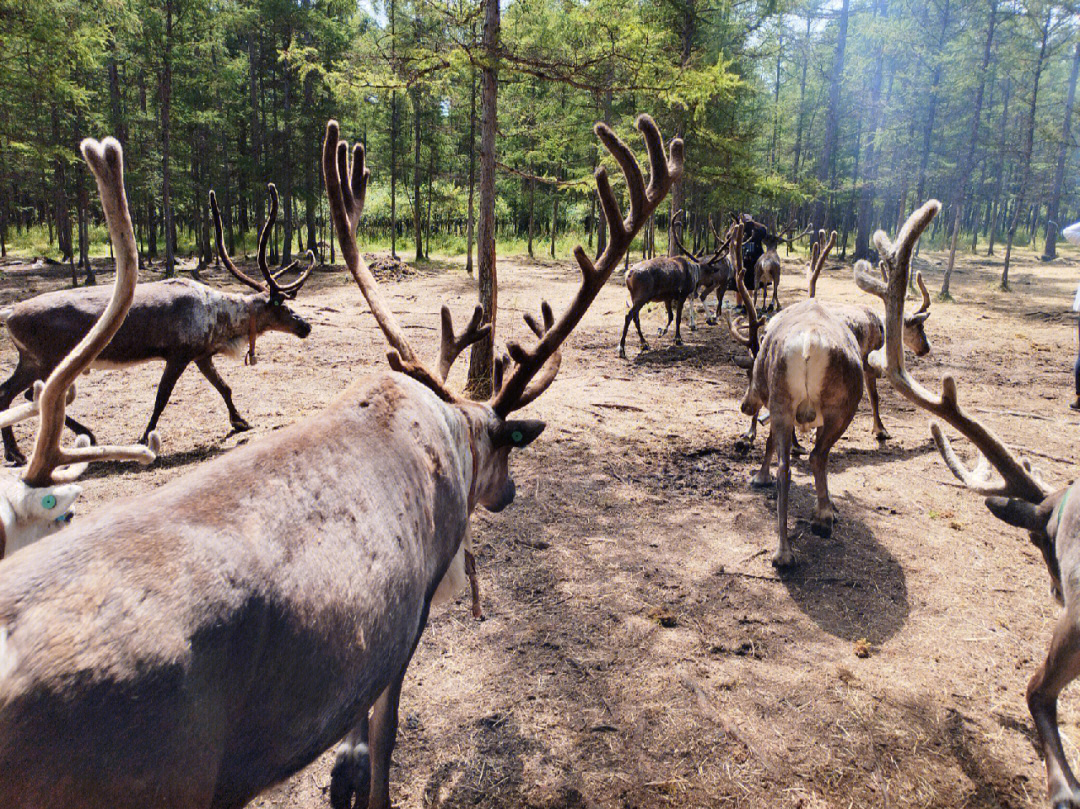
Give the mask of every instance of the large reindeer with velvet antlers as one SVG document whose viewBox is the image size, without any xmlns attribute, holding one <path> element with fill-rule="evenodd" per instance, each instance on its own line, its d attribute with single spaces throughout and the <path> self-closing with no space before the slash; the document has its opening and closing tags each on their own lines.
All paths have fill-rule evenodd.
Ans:
<svg viewBox="0 0 1080 809">
<path fill-rule="evenodd" d="M 597 190 L 612 233 L 595 265 L 580 247 L 574 251 L 584 278 L 569 307 L 557 321 L 546 304 L 540 321 L 527 319 L 539 341 L 531 349 L 511 343 L 496 369 L 496 394 L 488 403 L 463 400 L 444 385 L 451 363 L 464 348 L 489 333 L 478 317 L 458 335 L 445 308 L 439 364 L 425 366 L 391 313 L 356 244 L 368 179 L 362 146 L 346 147 L 333 120 L 327 126 L 322 163 L 330 208 L 344 260 L 389 342 L 391 372 L 370 373 L 353 383 L 324 411 L 204 464 L 139 499 L 115 502 L 0 565 L 0 804 L 7 809 L 146 809 L 234 809 L 304 766 L 351 730 L 334 768 L 331 789 L 334 806 L 389 807 L 389 771 L 402 679 L 427 619 L 430 604 L 466 539 L 470 515 L 477 506 L 500 511 L 515 498 L 508 454 L 537 438 L 545 424 L 509 417 L 545 391 L 559 370 L 562 344 L 578 323 L 682 169 L 682 142 L 672 141 L 669 157 L 654 122 L 645 115 L 637 121 L 648 148 L 652 173 L 647 187 L 632 151 L 603 123 L 595 130 L 626 176 L 631 208 L 625 220 L 602 166 L 596 173 Z M 100 154 L 102 184 L 123 200 L 119 146 L 107 142 Z"/>
<path fill-rule="evenodd" d="M 941 394 L 937 396 L 909 375 L 904 362 L 905 322 L 903 307 L 910 269 L 910 261 L 916 242 L 941 207 L 937 200 L 930 200 L 908 218 L 894 243 L 880 230 L 873 236 L 888 280 L 874 289 L 886 302 L 884 347 L 870 358 L 903 396 L 956 429 L 974 445 L 979 455 L 974 469 L 967 469 L 936 421 L 931 424 L 931 433 L 947 466 L 962 483 L 985 498 L 986 507 L 1000 520 L 1028 531 L 1030 539 L 1043 556 L 1050 576 L 1052 593 L 1065 608 L 1054 630 L 1045 660 L 1029 681 L 1026 700 L 1037 730 L 1046 764 L 1049 802 L 1053 809 L 1080 809 L 1080 785 L 1065 756 L 1057 718 L 1057 696 L 1080 672 L 1080 497 L 1074 493 L 1075 483 L 1055 489 L 1040 479 L 1027 460 L 1018 459 L 989 428 L 960 409 L 956 382 L 952 376 L 943 377 Z M 993 469 L 1001 476 L 994 480 Z"/>
<path fill-rule="evenodd" d="M 270 184 L 270 212 L 259 239 L 258 264 L 265 281 L 257 281 L 238 269 L 225 251 L 216 199 L 211 191 L 210 199 L 217 236 L 217 248 L 226 268 L 255 293 L 239 294 L 220 291 L 190 279 L 172 279 L 139 285 L 118 330 L 89 367 L 116 368 L 160 359 L 166 363 L 158 385 L 153 412 L 140 441 L 146 444 L 170 398 L 176 383 L 189 365 L 193 362 L 224 400 L 233 430 L 240 431 L 251 429 L 234 404 L 231 390 L 214 365 L 215 355 L 247 356 L 247 362 L 254 362 L 256 338 L 267 331 L 280 331 L 305 339 L 312 328 L 285 303 L 294 298 L 314 267 L 314 256 L 309 253 L 310 264 L 291 284 L 278 281 L 282 275 L 297 268 L 297 261 L 273 275 L 266 263 L 266 246 L 278 210 L 277 190 Z M 0 408 L 7 407 L 16 395 L 51 373 L 105 310 L 110 300 L 107 288 L 85 287 L 54 291 L 26 300 L 0 313 L 20 356 L 12 376 L 0 386 Z M 18 463 L 25 462 L 9 426 L 2 430 L 6 459 Z M 89 428 L 67 416 L 66 426 L 94 441 Z"/>
</svg>

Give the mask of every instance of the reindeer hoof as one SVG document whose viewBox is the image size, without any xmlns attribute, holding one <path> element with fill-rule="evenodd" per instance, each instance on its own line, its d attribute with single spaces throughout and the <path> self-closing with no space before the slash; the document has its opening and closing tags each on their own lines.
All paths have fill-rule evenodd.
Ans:
<svg viewBox="0 0 1080 809">
<path fill-rule="evenodd" d="M 832 533 L 834 520 L 831 516 L 826 518 L 815 518 L 810 525 L 811 531 L 816 535 L 823 538 L 830 538 Z"/>
<path fill-rule="evenodd" d="M 626 359 L 626 356 L 625 349 L 621 347 L 618 353 L 619 358 L 624 359 Z"/>
<path fill-rule="evenodd" d="M 367 806 L 370 786 L 370 763 L 367 746 L 362 743 L 353 748 L 344 742 L 338 749 L 337 757 L 331 773 L 330 798 L 332 809 L 350 809 Z"/>
<path fill-rule="evenodd" d="M 875 431 L 874 435 L 875 439 L 880 442 L 884 442 L 890 440 L 891 438 L 890 434 L 884 429 Z"/>
<path fill-rule="evenodd" d="M 795 557 L 792 551 L 790 549 L 785 551 L 778 551 L 772 558 L 772 565 L 776 568 L 780 569 L 793 567 L 795 564 Z"/>
<path fill-rule="evenodd" d="M 12 466 L 24 466 L 27 462 L 26 457 L 17 449 L 7 449 L 5 452 L 5 461 Z"/>
<path fill-rule="evenodd" d="M 763 478 L 756 475 L 750 478 L 750 484 L 751 488 L 760 490 L 770 488 L 775 485 L 775 480 L 772 476 L 767 476 Z"/>
<path fill-rule="evenodd" d="M 716 318 L 707 318 L 706 323 L 708 325 L 716 325 L 718 322 Z"/>
<path fill-rule="evenodd" d="M 681 338 L 676 338 L 674 341 L 674 345 L 677 346 L 682 346 L 683 342 Z"/>
<path fill-rule="evenodd" d="M 231 421 L 231 426 L 234 432 L 242 432 L 251 430 L 252 426 L 242 418 Z"/>
<path fill-rule="evenodd" d="M 744 437 L 736 440 L 734 446 L 735 451 L 741 454 L 746 454 L 751 450 L 752 442 Z"/>
</svg>

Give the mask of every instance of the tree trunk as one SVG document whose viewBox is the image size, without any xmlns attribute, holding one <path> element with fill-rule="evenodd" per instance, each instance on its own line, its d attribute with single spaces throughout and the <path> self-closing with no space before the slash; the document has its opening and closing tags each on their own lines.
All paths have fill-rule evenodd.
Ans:
<svg viewBox="0 0 1080 809">
<path fill-rule="evenodd" d="M 960 173 L 955 184 L 953 203 L 953 219 L 949 258 L 943 280 L 940 297 L 946 299 L 950 297 L 949 286 L 954 265 L 965 193 L 973 166 L 984 95 L 985 79 L 991 56 L 993 39 L 996 25 L 997 0 L 990 0 L 988 25 L 972 117 L 971 129 L 968 140 L 967 149 L 960 167 Z"/>
<path fill-rule="evenodd" d="M 878 170 L 877 135 L 882 115 L 881 94 L 884 66 L 884 39 L 877 43 L 874 71 L 870 87 L 868 137 L 866 146 L 862 182 L 859 191 L 854 256 L 856 260 L 865 258 L 868 254 Z M 887 17 L 887 0 L 877 0 L 874 11 L 875 16 Z"/>
<path fill-rule="evenodd" d="M 62 261 L 71 263 L 73 272 L 73 285 L 77 282 L 74 276 L 74 255 L 70 215 L 66 193 L 66 169 L 64 160 L 58 153 L 53 162 L 54 192 L 54 213 L 56 224 L 56 238 Z M 53 142 L 57 144 L 64 142 L 60 129 L 60 121 L 59 108 L 54 104 L 51 111 L 53 138 Z"/>
<path fill-rule="evenodd" d="M 924 129 L 918 181 L 916 191 L 916 204 L 921 205 L 924 199 L 926 176 L 933 144 L 933 132 L 939 98 L 939 89 L 943 68 L 945 43 L 948 35 L 948 28 L 951 6 L 949 0 L 945 0 L 942 10 L 941 28 L 937 44 L 935 64 L 932 75 L 928 104 L 927 120 Z"/>
<path fill-rule="evenodd" d="M 683 12 L 683 26 L 681 34 L 681 65 L 685 66 L 689 61 L 693 50 L 696 22 L 695 0 L 685 0 Z M 670 192 L 670 216 L 674 217 L 684 206 L 684 180 L 681 176 L 672 186 Z M 676 136 L 683 138 L 685 143 L 687 137 L 685 118 L 685 110 L 680 105 L 677 109 Z M 674 230 L 669 227 L 669 238 L 668 251 L 669 255 L 677 255 L 677 250 L 674 240 Z"/>
<path fill-rule="evenodd" d="M 174 216 L 171 201 L 171 110 L 172 88 L 173 0 L 165 0 L 165 36 L 160 93 L 161 97 L 162 182 L 162 204 L 165 233 L 165 278 L 173 277 L 175 265 L 175 241 Z"/>
<path fill-rule="evenodd" d="M 474 344 L 471 352 L 468 389 L 473 398 L 487 399 L 492 392 L 494 345 L 497 308 L 497 282 L 495 238 L 495 156 L 497 125 L 497 53 L 499 46 L 500 13 L 499 0 L 484 0 L 483 48 L 485 55 L 485 63 L 481 71 L 481 136 L 480 159 L 480 195 L 477 250 L 479 301 L 484 311 L 483 321 L 492 325 L 489 337 Z"/>
<path fill-rule="evenodd" d="M 534 206 L 535 188 L 535 179 L 530 178 L 528 181 L 529 190 L 528 197 L 528 251 L 530 258 L 534 258 L 534 246 L 535 220 L 534 216 L 535 210 Z M 534 170 L 530 166 L 530 174 Z"/>
<path fill-rule="evenodd" d="M 422 209 L 421 190 L 421 133 L 420 94 L 418 89 L 414 88 L 411 91 L 414 122 L 414 154 L 413 177 L 413 219 L 416 260 L 423 261 L 422 219 L 421 214 Z"/>
<path fill-rule="evenodd" d="M 841 82 L 844 64 L 850 0 L 843 0 L 838 25 L 837 42 L 834 54 L 830 82 L 829 100 L 826 117 L 824 138 L 820 162 L 818 166 L 817 177 L 822 186 L 830 182 L 834 161 L 839 128 Z M 812 219 L 815 233 L 826 226 L 826 197 L 819 197 L 814 204 Z"/>
<path fill-rule="evenodd" d="M 294 228 L 294 218 L 293 205 L 294 191 L 291 143 L 292 122 L 290 117 L 292 89 L 289 73 L 289 67 L 285 65 L 283 71 L 282 78 L 284 86 L 282 133 L 284 160 L 282 168 L 284 175 L 284 191 L 282 199 L 283 207 L 283 245 L 280 262 L 284 267 L 292 261 L 292 239 Z M 290 31 L 287 41 L 292 39 Z"/>
<path fill-rule="evenodd" d="M 469 132 L 469 178 L 467 224 L 467 248 L 466 271 L 469 276 L 473 275 L 473 249 L 475 220 L 474 211 L 476 148 L 475 132 L 476 128 L 476 95 L 477 85 L 475 68 L 472 68 L 471 75 L 470 109 Z"/>
<path fill-rule="evenodd" d="M 557 189 L 553 189 L 552 198 L 552 216 L 550 230 L 550 256 L 552 259 L 556 258 L 556 242 L 558 219 L 558 202 L 559 202 Z"/>
<path fill-rule="evenodd" d="M 1033 78 L 1033 86 L 1025 137 L 1022 177 L 1016 202 L 1007 236 L 1007 243 L 1000 288 L 1007 290 L 1012 248 L 1019 220 L 1024 204 L 1030 181 L 1032 156 L 1038 94 L 1041 75 L 1047 54 L 1054 6 L 1048 8 L 1046 19 L 1041 31 L 1040 50 L 1038 55 Z"/>
<path fill-rule="evenodd" d="M 1075 99 L 1075 94 L 1080 66 L 1080 41 L 1075 47 L 1067 94 L 1067 99 L 1064 113 L 1058 157 L 1051 194 L 1048 204 L 1046 242 L 1042 257 L 1043 260 L 1050 260 L 1056 257 L 1056 241 L 1061 228 L 1057 221 L 1068 152 L 1071 146 L 1071 116 Z"/>
<path fill-rule="evenodd" d="M 998 156 L 997 165 L 995 172 L 996 180 L 994 195 L 989 206 L 988 239 L 987 256 L 994 256 L 994 245 L 996 236 L 1001 193 L 1004 187 L 1005 169 L 1004 163 L 1006 132 L 1009 106 L 1011 98 L 1011 78 L 1007 76 L 1005 80 L 1002 113 L 998 129 L 999 137 L 996 151 Z"/>
</svg>

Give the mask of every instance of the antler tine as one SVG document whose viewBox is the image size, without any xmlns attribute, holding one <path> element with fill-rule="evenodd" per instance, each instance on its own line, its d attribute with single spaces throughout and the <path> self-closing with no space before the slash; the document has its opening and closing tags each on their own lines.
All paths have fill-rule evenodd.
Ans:
<svg viewBox="0 0 1080 809">
<path fill-rule="evenodd" d="M 745 317 L 733 322 L 729 312 L 725 311 L 721 314 L 727 325 L 729 331 L 733 339 L 745 346 L 750 347 L 749 326 L 748 322 Z M 745 326 L 746 330 L 744 331 L 740 326 Z"/>
<path fill-rule="evenodd" d="M 284 285 L 277 283 L 277 279 L 281 276 L 295 269 L 299 264 L 299 260 L 295 260 L 286 267 L 273 274 L 273 278 L 278 292 L 284 297 L 291 299 L 296 297 L 296 295 L 307 280 L 314 268 L 316 261 L 314 252 L 308 249 L 306 256 L 309 262 L 308 267 L 304 269 L 298 278 L 292 282 Z"/>
<path fill-rule="evenodd" d="M 6 428 L 37 415 L 40 410 L 40 396 L 45 384 L 40 380 L 34 383 L 31 401 L 7 409 L 0 414 L 0 428 Z M 68 392 L 67 403 L 73 401 L 75 389 L 73 384 Z"/>
<path fill-rule="evenodd" d="M 357 246 L 355 230 L 362 212 L 368 176 L 364 149 L 358 144 L 354 148 L 352 165 L 349 165 L 347 144 L 339 141 L 340 129 L 336 120 L 327 122 L 323 151 L 323 173 L 329 204 L 343 258 L 398 360 L 396 369 L 414 369 L 430 378 L 432 389 L 445 391 L 435 376 L 424 369 L 383 297 L 376 281 Z M 391 366 L 395 368 L 395 360 L 391 360 Z"/>
<path fill-rule="evenodd" d="M 490 335 L 491 323 L 481 325 L 483 314 L 483 307 L 479 305 L 475 307 L 472 317 L 464 332 L 459 336 L 454 336 L 452 317 L 449 307 L 443 304 L 441 311 L 441 336 L 440 357 L 438 369 L 441 380 L 445 382 L 454 361 L 465 348 Z"/>
<path fill-rule="evenodd" d="M 276 221 L 279 204 L 278 192 L 274 183 L 268 183 L 267 187 L 270 198 L 270 206 L 269 213 L 259 236 L 257 262 L 261 272 L 267 283 L 271 296 L 279 298 L 289 297 L 277 283 L 276 278 L 269 270 L 266 255 L 268 243 Z M 306 273 L 300 281 L 306 280 Z"/>
<path fill-rule="evenodd" d="M 819 275 L 829 254 L 833 250 L 836 245 L 837 239 L 837 232 L 833 230 L 818 256 L 818 268 L 817 268 Z M 822 231 L 822 236 L 824 236 L 824 231 Z"/>
<path fill-rule="evenodd" d="M 908 218 L 892 250 L 886 254 L 889 270 L 885 332 L 885 372 L 896 389 L 909 400 L 945 421 L 969 439 L 1001 476 L 1001 484 L 990 485 L 979 469 L 974 472 L 968 471 L 959 460 L 938 425 L 931 425 L 935 440 L 948 467 L 962 482 L 985 494 L 997 494 L 1018 497 L 1031 502 L 1041 502 L 1049 493 L 1048 488 L 984 425 L 966 415 L 959 407 L 955 380 L 950 376 L 943 377 L 941 396 L 936 396 L 911 377 L 904 364 L 903 347 L 903 312 L 912 251 L 919 237 L 940 209 L 938 200 L 930 200 Z M 880 359 L 875 351 L 870 361 L 880 367 Z M 877 239 L 875 233 L 875 242 L 888 244 L 887 238 Z"/>
<path fill-rule="evenodd" d="M 630 191 L 631 213 L 628 221 L 622 220 L 605 170 L 601 166 L 595 174 L 598 194 L 606 214 L 610 231 L 608 245 L 595 265 L 580 245 L 573 250 L 583 276 L 582 283 L 569 307 L 558 320 L 545 330 L 543 336 L 531 351 L 508 345 L 517 366 L 492 399 L 491 408 L 502 417 L 528 403 L 550 383 L 558 369 L 558 349 L 583 316 L 626 252 L 633 238 L 666 195 L 672 184 L 682 173 L 682 140 L 673 139 L 667 157 L 658 128 L 649 116 L 641 114 L 636 121 L 648 147 L 651 167 L 651 181 L 647 192 L 638 163 L 629 149 L 605 124 L 597 124 L 594 131 L 622 167 Z M 545 368 L 543 375 L 529 389 L 529 382 Z"/>
<path fill-rule="evenodd" d="M 681 208 L 672 218 L 670 226 L 673 240 L 677 248 L 685 255 L 695 261 L 697 261 L 698 256 L 686 248 L 681 238 L 681 234 L 683 227 L 683 211 Z"/>
<path fill-rule="evenodd" d="M 820 251 L 820 241 L 816 241 L 811 247 L 809 264 L 807 266 L 806 272 L 808 283 L 808 297 L 813 299 L 816 295 L 816 284 L 821 271 L 823 264 L 819 264 L 818 259 Z"/>
<path fill-rule="evenodd" d="M 875 295 L 888 303 L 888 287 L 885 281 L 875 276 L 870 262 L 864 259 L 860 259 L 854 265 L 854 278 L 858 287 L 865 292 Z"/>
<path fill-rule="evenodd" d="M 209 193 L 209 199 L 215 231 L 216 246 L 219 257 L 227 269 L 241 282 L 261 292 L 267 291 L 267 287 L 262 283 L 250 277 L 238 269 L 229 256 L 224 245 L 222 222 L 215 193 L 212 189 Z"/>
<path fill-rule="evenodd" d="M 916 272 L 915 280 L 917 285 L 921 292 L 922 298 L 922 304 L 915 314 L 921 314 L 929 310 L 931 303 L 931 299 L 921 272 Z"/>
<path fill-rule="evenodd" d="M 56 467 L 81 460 L 72 454 L 81 450 L 64 451 L 60 445 L 69 390 L 75 380 L 94 360 L 121 327 L 133 300 L 138 274 L 138 254 L 124 189 L 122 148 L 114 138 L 107 138 L 100 142 L 88 138 L 81 143 L 81 151 L 96 179 L 116 260 L 117 267 L 112 296 L 104 311 L 92 328 L 49 376 L 39 393 L 35 391 L 40 413 L 40 422 L 33 452 L 23 475 L 24 482 L 33 488 L 49 485 Z M 147 464 L 156 457 L 156 452 L 140 448 L 137 460 Z"/>
</svg>

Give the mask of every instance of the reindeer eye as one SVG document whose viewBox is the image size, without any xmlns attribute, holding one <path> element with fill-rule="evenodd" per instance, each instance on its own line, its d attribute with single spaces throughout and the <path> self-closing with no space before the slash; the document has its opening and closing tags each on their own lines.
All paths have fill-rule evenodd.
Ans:
<svg viewBox="0 0 1080 809">
<path fill-rule="evenodd" d="M 519 444 L 523 441 L 524 437 L 523 431 L 516 430 L 511 433 L 511 439 L 514 444 Z"/>
<path fill-rule="evenodd" d="M 57 503 L 56 497 L 51 494 L 44 496 L 41 501 L 42 507 L 47 510 L 50 510 L 56 507 Z"/>
</svg>

